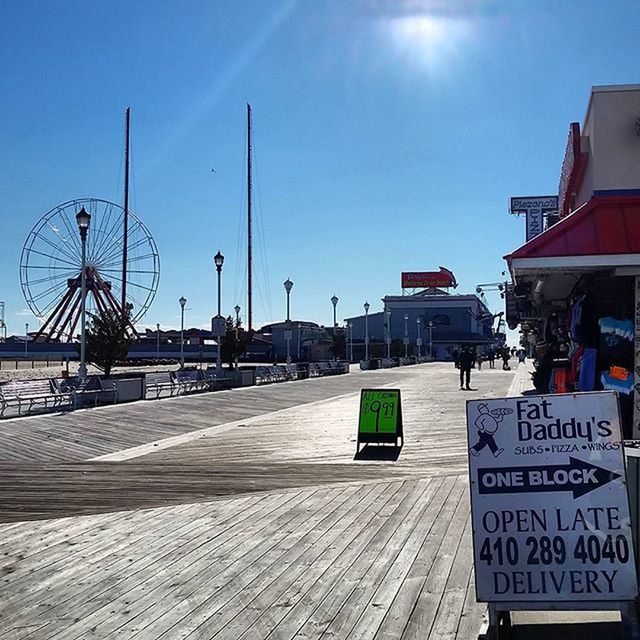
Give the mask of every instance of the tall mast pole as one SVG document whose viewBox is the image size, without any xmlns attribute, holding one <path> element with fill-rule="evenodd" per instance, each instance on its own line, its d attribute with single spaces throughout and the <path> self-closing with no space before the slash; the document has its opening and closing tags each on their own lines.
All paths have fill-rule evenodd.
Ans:
<svg viewBox="0 0 640 640">
<path fill-rule="evenodd" d="M 247 143 L 248 147 L 247 160 L 247 185 L 248 189 L 247 204 L 248 238 L 248 303 L 247 307 L 248 311 L 248 331 L 252 331 L 252 204 L 251 191 L 252 187 L 251 166 L 251 106 L 247 102 Z"/>
<path fill-rule="evenodd" d="M 125 156 L 125 173 L 124 196 L 123 252 L 122 275 L 122 293 L 121 310 L 124 318 L 126 312 L 126 294 L 127 272 L 128 246 L 128 219 L 129 197 L 129 149 L 130 127 L 130 109 L 129 106 L 126 110 Z"/>
</svg>

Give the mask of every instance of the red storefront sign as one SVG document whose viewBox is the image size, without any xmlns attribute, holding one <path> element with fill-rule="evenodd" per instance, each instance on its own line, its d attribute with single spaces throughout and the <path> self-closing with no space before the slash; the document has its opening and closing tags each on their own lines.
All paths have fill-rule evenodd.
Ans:
<svg viewBox="0 0 640 640">
<path fill-rule="evenodd" d="M 401 288 L 418 288 L 441 287 L 457 287 L 457 283 L 454 274 L 447 269 L 440 267 L 440 271 L 422 272 L 401 272 Z"/>
<path fill-rule="evenodd" d="M 584 171 L 586 167 L 587 155 L 581 151 L 580 136 L 580 127 L 579 123 L 575 122 L 570 124 L 570 128 L 559 183 L 559 213 L 561 217 L 567 216 L 574 207 L 576 193 L 580 185 Z"/>
</svg>

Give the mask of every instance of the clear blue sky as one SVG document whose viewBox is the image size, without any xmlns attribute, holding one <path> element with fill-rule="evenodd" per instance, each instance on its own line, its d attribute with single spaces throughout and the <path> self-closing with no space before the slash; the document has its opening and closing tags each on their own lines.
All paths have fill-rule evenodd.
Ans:
<svg viewBox="0 0 640 640">
<path fill-rule="evenodd" d="M 264 244 L 257 233 L 255 324 L 284 318 L 284 279 L 293 279 L 292 317 L 330 324 L 332 295 L 339 295 L 338 318 L 360 313 L 366 298 L 377 311 L 385 294 L 400 294 L 400 271 L 451 268 L 464 292 L 473 292 L 477 283 L 497 281 L 505 265 L 501 257 L 523 242 L 523 222 L 506 214 L 508 196 L 555 194 L 569 123 L 583 118 L 591 85 L 639 82 L 640 8 L 637 0 L 504 0 L 217 0 L 145 1 L 3 0 L 0 27 L 0 79 L 1 206 L 0 299 L 6 301 L 9 333 L 23 333 L 25 321 L 38 325 L 28 312 L 19 285 L 20 249 L 32 226 L 51 207 L 74 198 L 91 196 L 121 202 L 124 110 L 132 106 L 132 208 L 153 232 L 161 255 L 161 278 L 157 297 L 142 324 L 178 326 L 180 295 L 188 297 L 187 324 L 205 326 L 216 310 L 215 274 L 211 258 L 219 248 L 226 257 L 223 279 L 223 313 L 230 313 L 237 302 L 244 309 L 244 256 L 238 252 L 238 227 L 244 215 L 245 103 L 253 105 L 257 178 L 256 213 L 264 229 Z"/>
</svg>

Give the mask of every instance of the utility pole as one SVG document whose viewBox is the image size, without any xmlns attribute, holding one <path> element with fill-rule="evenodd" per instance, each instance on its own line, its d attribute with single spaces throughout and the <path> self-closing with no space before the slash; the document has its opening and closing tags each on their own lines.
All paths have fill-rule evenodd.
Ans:
<svg viewBox="0 0 640 640">
<path fill-rule="evenodd" d="M 252 167 L 251 158 L 251 105 L 247 103 L 247 186 L 248 190 L 247 195 L 247 209 L 248 231 L 248 251 L 247 255 L 248 259 L 248 286 L 247 290 L 248 294 L 247 319 L 248 332 L 252 332 L 252 176 L 251 171 Z"/>
<path fill-rule="evenodd" d="M 127 274 L 128 246 L 128 218 L 129 196 L 129 154 L 130 132 L 130 108 L 126 108 L 125 154 L 125 173 L 124 196 L 123 229 L 123 253 L 122 276 L 122 290 L 121 309 L 123 318 L 126 318 L 126 296 Z M 123 327 L 126 333 L 126 325 L 123 321 Z"/>
</svg>

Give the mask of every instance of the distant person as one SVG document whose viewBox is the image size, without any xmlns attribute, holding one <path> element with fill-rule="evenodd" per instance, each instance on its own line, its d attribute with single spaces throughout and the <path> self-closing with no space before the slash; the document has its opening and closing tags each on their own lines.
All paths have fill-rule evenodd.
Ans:
<svg viewBox="0 0 640 640">
<path fill-rule="evenodd" d="M 476 357 L 476 362 L 478 370 L 480 371 L 482 367 L 482 364 L 484 360 L 484 356 L 482 353 L 478 353 Z"/>
<path fill-rule="evenodd" d="M 504 347 L 502 351 L 502 356 L 503 364 L 502 369 L 506 371 L 510 370 L 509 362 L 511 354 L 511 352 L 509 348 L 508 347 Z"/>
<path fill-rule="evenodd" d="M 452 351 L 452 355 L 455 368 L 459 368 L 459 358 L 460 352 L 458 348 L 454 348 Z"/>
<path fill-rule="evenodd" d="M 489 368 L 494 370 L 495 366 L 495 351 L 493 347 L 489 348 L 489 349 L 487 353 L 487 357 L 489 364 Z"/>
<path fill-rule="evenodd" d="M 518 352 L 518 357 L 519 363 L 524 363 L 526 358 L 526 353 L 524 349 L 520 349 Z"/>
<path fill-rule="evenodd" d="M 471 369 L 475 360 L 475 352 L 469 347 L 463 347 L 459 353 L 458 362 L 458 366 L 460 373 L 460 390 L 471 390 L 470 385 L 470 381 Z"/>
</svg>

